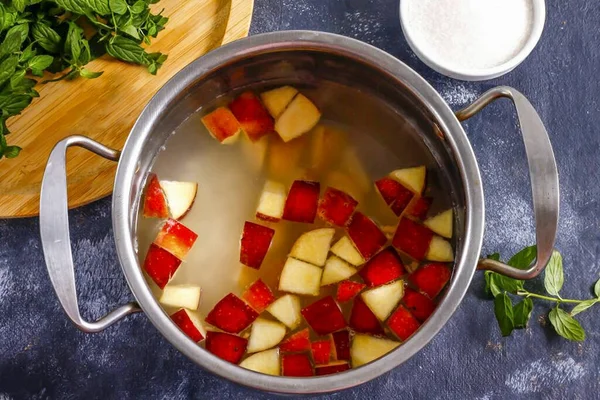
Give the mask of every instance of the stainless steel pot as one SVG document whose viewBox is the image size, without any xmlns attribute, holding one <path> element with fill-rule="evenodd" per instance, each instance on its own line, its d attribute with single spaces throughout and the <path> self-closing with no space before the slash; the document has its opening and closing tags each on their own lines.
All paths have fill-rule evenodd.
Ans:
<svg viewBox="0 0 600 400">
<path fill-rule="evenodd" d="M 455 114 L 437 92 L 420 76 L 406 65 L 384 52 L 364 43 L 334 34 L 304 31 L 288 31 L 253 36 L 222 47 L 193 62 L 172 78 L 150 101 L 135 124 L 121 153 L 84 137 L 72 136 L 58 143 L 49 157 L 42 186 L 40 213 L 41 237 L 49 275 L 59 300 L 72 322 L 85 333 L 101 331 L 132 312 L 144 311 L 156 327 L 173 345 L 203 368 L 232 381 L 266 391 L 289 393 L 308 393 L 336 391 L 366 382 L 400 365 L 426 345 L 449 319 L 460 303 L 477 268 L 491 270 L 520 279 L 529 279 L 538 275 L 548 262 L 554 245 L 559 209 L 558 173 L 550 141 L 541 120 L 528 100 L 514 88 L 500 87 L 490 90 L 469 106 Z M 223 94 L 260 84 L 295 84 L 314 85 L 319 81 L 334 82 L 374 96 L 388 104 L 391 110 L 407 115 L 442 171 L 456 211 L 456 257 L 455 270 L 447 291 L 434 314 L 411 339 L 390 354 L 363 367 L 332 376 L 309 378 L 289 378 L 268 376 L 249 371 L 215 357 L 191 341 L 174 325 L 153 296 L 142 272 L 136 251 L 136 230 L 140 197 L 147 174 L 157 153 L 175 127 L 200 106 Z M 538 254 L 536 262 L 527 270 L 518 270 L 499 262 L 480 258 L 485 219 L 483 190 L 476 158 L 460 122 L 470 117 L 499 97 L 511 98 L 517 110 L 529 164 L 534 205 Z M 68 225 L 65 153 L 69 146 L 80 146 L 111 160 L 119 162 L 112 199 L 113 225 L 118 256 L 127 281 L 137 301 L 122 306 L 95 322 L 83 321 L 78 309 Z"/>
</svg>

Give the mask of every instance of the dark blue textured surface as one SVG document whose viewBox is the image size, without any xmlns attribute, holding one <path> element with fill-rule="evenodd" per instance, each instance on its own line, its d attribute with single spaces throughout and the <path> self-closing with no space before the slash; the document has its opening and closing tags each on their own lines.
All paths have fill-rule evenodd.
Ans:
<svg viewBox="0 0 600 400">
<path fill-rule="evenodd" d="M 600 4 L 597 0 L 548 0 L 548 17 L 542 40 L 529 58 L 508 76 L 484 83 L 465 83 L 444 78 L 425 67 L 410 51 L 400 31 L 397 0 L 256 0 L 252 33 L 286 29 L 312 29 L 330 31 L 362 39 L 395 55 L 423 75 L 456 109 L 493 85 L 508 84 L 524 92 L 538 109 L 550 133 L 561 175 L 562 211 L 557 246 L 563 253 L 566 269 L 565 297 L 589 297 L 589 288 L 600 272 L 600 213 L 599 134 Z M 206 374 L 174 349 L 141 313 L 100 334 L 86 335 L 74 329 L 60 309 L 49 282 L 41 254 L 37 219 L 0 221 L 0 400 L 23 398 L 265 398 L 269 397 Z M 546 304 L 537 305 L 529 328 L 505 340 L 500 337 L 489 301 L 483 298 L 482 275 L 478 273 L 457 313 L 430 344 L 401 368 L 360 387 L 324 398 L 416 398 L 439 399 L 567 398 L 582 399 L 600 398 L 600 326 L 599 309 L 581 315 L 580 321 L 587 328 L 588 340 L 578 345 L 561 339 L 545 326 Z M 506 256 L 535 240 L 524 150 L 517 131 L 514 113 L 507 101 L 499 101 L 465 124 L 481 167 L 486 195 L 487 221 L 483 253 L 499 250 Z M 83 314 L 91 320 L 131 298 L 116 259 L 110 220 L 110 198 L 71 212 L 72 237 Z"/>
</svg>

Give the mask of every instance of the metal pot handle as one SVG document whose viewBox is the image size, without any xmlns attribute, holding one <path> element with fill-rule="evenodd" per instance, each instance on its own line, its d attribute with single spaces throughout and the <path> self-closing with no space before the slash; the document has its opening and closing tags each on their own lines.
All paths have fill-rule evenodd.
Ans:
<svg viewBox="0 0 600 400">
<path fill-rule="evenodd" d="M 74 265 L 72 256 L 68 217 L 67 185 L 66 174 L 66 152 L 68 147 L 75 146 L 84 148 L 96 154 L 113 161 L 119 161 L 120 151 L 109 148 L 86 137 L 80 136 L 70 136 L 60 141 L 53 149 L 47 163 L 42 183 L 40 202 L 40 230 L 43 250 L 47 268 L 53 287 L 64 310 L 73 323 L 82 331 L 91 333 L 101 331 L 131 313 L 142 311 L 134 301 L 121 306 L 94 322 L 89 322 L 83 319 L 79 312 L 75 281 Z"/>
<path fill-rule="evenodd" d="M 501 86 L 488 91 L 470 105 L 455 113 L 457 117 L 461 122 L 471 117 L 493 101 L 502 97 L 511 99 L 516 108 L 527 156 L 532 189 L 533 204 L 536 226 L 536 233 L 537 255 L 535 262 L 526 270 L 518 269 L 497 261 L 488 259 L 480 259 L 477 269 L 490 270 L 520 280 L 531 279 L 539 275 L 546 266 L 552 254 L 555 241 L 559 216 L 559 178 L 554 154 L 548 134 L 537 112 L 523 94 L 511 87 Z"/>
</svg>

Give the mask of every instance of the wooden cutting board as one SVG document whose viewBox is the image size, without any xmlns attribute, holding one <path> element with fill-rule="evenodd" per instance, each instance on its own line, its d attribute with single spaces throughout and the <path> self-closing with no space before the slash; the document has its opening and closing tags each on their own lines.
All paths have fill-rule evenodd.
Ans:
<svg viewBox="0 0 600 400">
<path fill-rule="evenodd" d="M 148 50 L 166 52 L 169 57 L 156 76 L 149 75 L 144 67 L 129 65 L 104 57 L 89 64 L 89 70 L 104 71 L 102 76 L 94 80 L 78 79 L 70 82 L 64 81 L 37 86 L 40 96 L 19 116 L 9 120 L 9 129 L 13 132 L 8 137 L 9 144 L 22 146 L 23 150 L 16 159 L 0 159 L 0 218 L 36 216 L 39 211 L 39 193 L 46 161 L 54 145 L 67 136 L 77 134 L 87 136 L 113 148 L 122 149 L 129 132 L 143 108 L 154 94 L 177 72 L 196 58 L 223 44 L 247 36 L 252 14 L 253 0 L 162 0 L 156 6 L 164 9 L 164 15 L 171 18 L 165 28 L 153 42 Z M 77 207 L 111 194 L 117 164 L 106 160 L 83 149 L 75 148 L 69 150 L 67 163 L 69 208 Z"/>
</svg>

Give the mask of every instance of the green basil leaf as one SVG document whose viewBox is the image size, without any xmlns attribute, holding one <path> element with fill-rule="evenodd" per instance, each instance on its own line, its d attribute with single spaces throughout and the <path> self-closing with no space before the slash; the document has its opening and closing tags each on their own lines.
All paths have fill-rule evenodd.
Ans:
<svg viewBox="0 0 600 400">
<path fill-rule="evenodd" d="M 11 4 L 18 12 L 22 13 L 27 5 L 27 1 L 25 0 L 12 0 Z"/>
<path fill-rule="evenodd" d="M 523 249 L 517 253 L 509 260 L 507 264 L 516 268 L 521 269 L 528 269 L 536 258 L 537 251 L 537 247 L 535 246 L 530 246 Z"/>
<path fill-rule="evenodd" d="M 574 316 L 586 310 L 594 305 L 598 302 L 600 301 L 600 299 L 590 299 L 585 301 L 584 301 L 576 305 L 570 312 L 571 316 Z"/>
<path fill-rule="evenodd" d="M 498 274 L 497 273 L 494 279 L 496 284 L 500 290 L 515 294 L 520 290 L 524 288 L 524 281 L 519 280 L 508 277 Z"/>
<path fill-rule="evenodd" d="M 0 59 L 19 50 L 21 46 L 21 40 L 20 42 L 21 35 L 18 31 L 8 32 L 6 37 L 0 46 Z"/>
<path fill-rule="evenodd" d="M 595 284 L 594 289 L 594 294 L 598 297 L 596 298 L 600 298 L 600 278 Z"/>
<path fill-rule="evenodd" d="M 97 13 L 103 16 L 105 16 L 110 15 L 111 11 L 109 4 L 109 0 L 87 0 L 87 3 L 90 8 Z"/>
<path fill-rule="evenodd" d="M 554 296 L 558 296 L 564 282 L 564 277 L 562 257 L 558 251 L 554 250 L 546 268 L 545 267 L 544 284 L 546 290 L 549 294 Z"/>
<path fill-rule="evenodd" d="M 487 294 L 492 296 L 495 297 L 502 293 L 502 292 L 501 288 L 497 285 L 497 280 L 500 275 L 491 271 L 487 271 L 484 273 L 484 277 L 486 282 L 486 286 L 485 290 Z"/>
<path fill-rule="evenodd" d="M 495 315 L 499 325 L 500 331 L 501 329 L 502 336 L 509 336 L 514 328 L 514 313 L 512 303 L 510 298 L 505 292 L 503 294 L 496 296 L 494 302 L 494 307 Z"/>
<path fill-rule="evenodd" d="M 568 313 L 557 306 L 550 311 L 549 315 L 549 319 L 557 334 L 568 340 L 577 341 L 581 341 L 585 340 L 585 332 L 581 325 Z"/>
<path fill-rule="evenodd" d="M 33 26 L 32 33 L 33 37 L 42 48 L 49 52 L 54 54 L 59 53 L 60 49 L 60 45 L 61 39 L 60 35 L 50 27 L 42 23 L 35 23 Z"/>
<path fill-rule="evenodd" d="M 18 156 L 21 150 L 21 148 L 17 146 L 7 146 L 4 150 L 3 154 L 8 158 L 14 158 Z"/>
<path fill-rule="evenodd" d="M 16 68 L 18 64 L 19 57 L 15 55 L 9 57 L 0 63 L 0 85 L 1 85 L 8 81 L 12 76 L 15 72 Z"/>
<path fill-rule="evenodd" d="M 134 3 L 131 9 L 131 12 L 135 14 L 139 14 L 146 10 L 147 8 L 147 6 L 145 2 L 141 0 L 138 0 L 138 1 Z"/>
<path fill-rule="evenodd" d="M 53 0 L 56 4 L 66 10 L 76 14 L 84 15 L 88 13 L 91 9 L 90 5 L 84 0 Z"/>
<path fill-rule="evenodd" d="M 79 60 L 82 65 L 85 65 L 90 62 L 91 58 L 91 52 L 90 48 L 89 43 L 86 39 L 82 39 L 81 41 L 82 49 L 81 56 L 80 54 Z"/>
<path fill-rule="evenodd" d="M 7 33 L 7 36 L 16 33 L 14 32 L 18 32 L 20 35 L 19 44 L 18 46 L 20 50 L 20 48 L 27 38 L 29 34 L 29 23 L 23 23 L 16 25 L 9 29 Z"/>
<path fill-rule="evenodd" d="M 37 55 L 39 56 L 34 56 L 28 63 L 28 67 L 32 69 L 43 70 L 44 70 L 50 66 L 54 60 L 53 56 L 47 55 Z"/>
<path fill-rule="evenodd" d="M 97 72 L 91 71 L 84 68 L 82 68 L 79 72 L 82 77 L 89 79 L 93 79 L 98 77 L 102 75 L 103 73 L 103 71 Z"/>
<path fill-rule="evenodd" d="M 530 319 L 534 305 L 532 300 L 530 298 L 526 298 L 523 300 L 514 307 L 514 324 L 515 328 L 523 329 L 527 327 L 527 324 Z"/>
<path fill-rule="evenodd" d="M 110 10 L 114 13 L 118 15 L 122 15 L 126 13 L 128 9 L 128 8 L 127 4 L 125 0 L 109 0 L 109 4 Z"/>
<path fill-rule="evenodd" d="M 6 30 L 11 27 L 15 23 L 17 14 L 15 10 L 10 10 L 2 4 L 0 2 L 0 23 L 1 23 L 0 27 L 0 31 L 2 31 Z"/>
<path fill-rule="evenodd" d="M 500 261 L 500 255 L 497 251 L 496 253 L 491 254 L 486 257 L 488 259 L 490 259 L 496 261 Z"/>
<path fill-rule="evenodd" d="M 130 24 L 126 24 L 126 25 L 120 28 L 119 29 L 123 32 L 131 36 L 136 39 L 140 40 L 140 37 L 137 28 Z"/>
<path fill-rule="evenodd" d="M 0 107 L 6 114 L 11 115 L 17 115 L 32 102 L 32 97 L 28 95 L 14 95 L 12 96 L 8 96 L 7 98 L 0 100 Z"/>
<path fill-rule="evenodd" d="M 114 36 L 106 45 L 106 49 L 108 54 L 117 59 L 128 62 L 144 65 L 148 65 L 149 63 L 145 52 L 138 43 L 130 39 L 120 36 Z"/>
<path fill-rule="evenodd" d="M 21 62 L 26 63 L 37 54 L 36 50 L 32 47 L 34 43 L 30 43 L 23 51 L 19 60 Z"/>
</svg>

